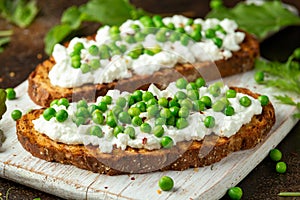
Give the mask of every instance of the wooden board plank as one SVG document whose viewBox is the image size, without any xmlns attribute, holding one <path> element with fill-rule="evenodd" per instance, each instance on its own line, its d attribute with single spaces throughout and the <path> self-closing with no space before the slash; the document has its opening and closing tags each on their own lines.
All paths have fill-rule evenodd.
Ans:
<svg viewBox="0 0 300 200">
<path fill-rule="evenodd" d="M 297 121 L 290 116 L 296 111 L 294 107 L 278 104 L 271 95 L 280 95 L 278 91 L 255 84 L 253 78 L 253 72 L 249 72 L 224 79 L 224 82 L 229 85 L 246 87 L 256 92 L 269 95 L 275 107 L 277 121 L 271 132 L 264 141 L 251 150 L 242 151 L 231 154 L 220 162 L 211 166 L 195 169 L 191 169 L 181 172 L 174 171 L 160 172 L 138 175 L 106 176 L 79 169 L 73 166 L 47 162 L 34 157 L 23 149 L 16 138 L 15 129 L 15 123 L 9 116 L 12 110 L 19 109 L 25 112 L 34 108 L 38 108 L 29 98 L 27 94 L 27 83 L 26 81 L 16 88 L 18 99 L 7 102 L 8 106 L 8 110 L 0 122 L 0 126 L 7 138 L 1 149 L 0 158 L 0 176 L 61 197 L 71 199 L 146 199 L 181 199 L 217 199 L 223 196 L 228 188 L 235 185 L 240 181 L 260 162 L 266 157 L 270 149 L 274 148 L 288 133 L 297 122 Z M 171 176 L 175 182 L 175 188 L 170 192 L 166 192 L 158 193 L 158 179 L 164 175 Z M 300 96 L 293 96 L 299 100 Z"/>
</svg>

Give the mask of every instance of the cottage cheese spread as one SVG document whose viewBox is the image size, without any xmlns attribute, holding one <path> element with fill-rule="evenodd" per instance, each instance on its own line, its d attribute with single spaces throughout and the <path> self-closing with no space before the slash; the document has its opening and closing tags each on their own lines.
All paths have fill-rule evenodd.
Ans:
<svg viewBox="0 0 300 200">
<path fill-rule="evenodd" d="M 58 44 L 55 45 L 53 55 L 56 63 L 48 74 L 52 85 L 63 87 L 76 87 L 88 83 L 97 84 L 108 83 L 118 79 L 131 77 L 133 74 L 144 75 L 150 74 L 163 68 L 170 68 L 174 67 L 176 63 L 192 63 L 206 61 L 213 61 L 223 59 L 229 59 L 232 55 L 232 51 L 236 51 L 240 49 L 239 44 L 244 40 L 245 34 L 237 31 L 237 25 L 234 21 L 227 19 L 222 20 L 212 19 L 195 19 L 193 24 L 200 24 L 202 27 L 201 31 L 202 39 L 198 42 L 190 40 L 186 46 L 182 45 L 180 41 L 173 42 L 169 41 L 161 42 L 157 41 L 155 34 L 148 33 L 143 41 L 139 42 L 145 48 L 152 48 L 158 45 L 163 50 L 153 55 L 144 54 L 134 59 L 127 54 L 134 49 L 137 43 L 129 43 L 122 39 L 115 42 L 117 46 L 123 45 L 126 46 L 126 52 L 120 55 L 113 55 L 109 58 L 102 59 L 101 56 L 93 56 L 86 50 L 93 45 L 99 46 L 103 44 L 110 44 L 113 40 L 109 32 L 111 27 L 105 26 L 100 28 L 97 33 L 95 40 L 88 40 L 84 38 L 75 38 L 71 40 L 68 47 Z M 75 44 L 79 42 L 85 47 L 81 51 L 81 64 L 88 63 L 93 59 L 100 59 L 101 68 L 84 73 L 79 69 L 72 67 L 71 55 Z M 128 20 L 119 27 L 121 38 L 135 34 L 145 28 L 139 20 Z M 164 24 L 173 23 L 175 28 L 184 27 L 185 32 L 188 34 L 193 30 L 192 25 L 187 25 L 189 18 L 178 15 L 174 15 L 176 16 L 163 18 Z M 206 30 L 215 28 L 218 24 L 222 27 L 223 31 L 215 31 L 216 36 L 222 40 L 222 44 L 220 48 L 213 42 L 211 38 L 206 38 L 205 33 Z M 138 25 L 140 30 L 133 29 L 131 25 Z"/>
<path fill-rule="evenodd" d="M 135 148 L 144 148 L 150 150 L 161 149 L 160 138 L 151 133 L 145 133 L 140 130 L 140 127 L 135 127 L 130 124 L 126 124 L 124 127 L 131 126 L 135 129 L 136 139 L 131 139 L 129 135 L 121 132 L 115 137 L 113 133 L 113 128 L 105 124 L 100 126 L 104 134 L 104 136 L 100 138 L 89 134 L 89 128 L 96 124 L 92 121 L 85 125 L 81 125 L 77 126 L 73 121 L 76 108 L 76 103 L 71 103 L 67 110 L 64 106 L 54 105 L 53 108 L 57 111 L 61 109 L 66 109 L 69 115 L 68 119 L 62 123 L 56 121 L 55 116 L 48 121 L 45 120 L 43 116 L 33 121 L 36 130 L 47 135 L 53 140 L 68 144 L 82 144 L 86 145 L 91 144 L 99 147 L 100 151 L 104 153 L 110 153 L 114 146 L 125 150 L 127 146 Z M 262 106 L 258 100 L 248 96 L 252 102 L 250 107 L 245 107 L 239 104 L 239 99 L 242 97 L 247 95 L 241 93 L 237 93 L 236 98 L 228 98 L 230 105 L 234 108 L 235 112 L 233 116 L 227 116 L 220 112 L 215 112 L 212 108 L 199 112 L 192 111 L 187 118 L 189 124 L 186 128 L 178 129 L 173 126 L 162 125 L 165 131 L 164 135 L 169 136 L 175 144 L 182 141 L 201 140 L 207 135 L 214 133 L 223 137 L 229 137 L 235 134 L 243 125 L 251 121 L 251 118 L 255 115 L 261 114 L 262 110 Z M 171 83 L 165 90 L 159 90 L 155 85 L 151 85 L 148 90 L 158 97 L 173 97 L 176 92 L 180 90 L 185 92 L 185 89 L 178 89 L 175 85 L 175 83 Z M 227 85 L 221 88 L 221 95 L 217 97 L 212 96 L 209 92 L 207 87 L 201 87 L 199 90 L 200 97 L 205 95 L 210 97 L 213 103 L 223 97 L 225 93 L 228 89 Z M 119 97 L 128 97 L 129 93 L 116 90 L 111 90 L 106 94 L 112 96 L 112 103 L 108 109 L 112 109 Z M 206 116 L 214 116 L 216 123 L 214 127 L 210 128 L 205 127 L 203 121 Z M 147 112 L 141 112 L 140 117 L 146 118 L 145 122 L 151 125 L 152 129 L 154 127 L 155 119 L 153 118 L 147 118 L 148 116 Z M 100 102 L 103 97 L 98 97 L 96 105 Z"/>
</svg>

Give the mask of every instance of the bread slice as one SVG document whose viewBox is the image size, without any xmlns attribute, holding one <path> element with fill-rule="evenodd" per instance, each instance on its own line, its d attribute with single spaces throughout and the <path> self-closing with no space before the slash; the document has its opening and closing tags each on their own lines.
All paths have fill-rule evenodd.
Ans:
<svg viewBox="0 0 300 200">
<path fill-rule="evenodd" d="M 28 89 L 28 93 L 31 99 L 37 104 L 43 106 L 49 106 L 52 100 L 65 97 L 71 101 L 76 101 L 83 98 L 93 100 L 102 95 L 105 95 L 108 90 L 116 88 L 122 91 L 126 91 L 131 92 L 137 89 L 147 88 L 151 82 L 161 86 L 163 88 L 172 82 L 183 76 L 189 81 L 193 81 L 199 77 L 203 77 L 208 81 L 227 76 L 247 71 L 253 68 L 255 60 L 259 55 L 259 43 L 252 35 L 245 33 L 246 35 L 244 40 L 240 45 L 240 50 L 233 53 L 232 57 L 226 60 L 219 60 L 215 62 L 207 62 L 177 65 L 173 68 L 169 69 L 162 69 L 150 75 L 135 75 L 130 78 L 119 80 L 115 80 L 114 82 L 105 84 L 87 84 L 83 86 L 75 88 L 64 88 L 51 85 L 48 75 L 49 72 L 55 64 L 55 60 L 51 58 L 38 65 L 34 71 L 30 74 L 28 79 L 29 83 Z"/>
<path fill-rule="evenodd" d="M 163 148 L 158 150 L 137 149 L 128 147 L 124 150 L 114 148 L 111 153 L 101 153 L 96 146 L 86 145 L 69 145 L 51 140 L 48 136 L 35 130 L 32 120 L 37 119 L 42 113 L 44 109 L 34 110 L 24 115 L 21 119 L 17 121 L 17 133 L 18 139 L 25 149 L 30 152 L 33 156 L 52 162 L 56 162 L 74 165 L 80 168 L 103 174 L 114 175 L 133 173 L 144 173 L 156 171 L 173 170 L 184 170 L 193 167 L 199 167 L 209 165 L 219 161 L 232 152 L 248 149 L 253 147 L 263 140 L 266 136 L 275 122 L 275 112 L 271 102 L 267 105 L 263 107 L 262 114 L 253 116 L 250 122 L 242 126 L 236 134 L 228 138 L 219 136 L 212 134 L 207 136 L 201 141 L 180 142 L 171 148 L 167 149 Z M 254 93 L 247 89 L 232 87 L 238 92 L 246 94 L 258 99 L 258 94 Z"/>
</svg>

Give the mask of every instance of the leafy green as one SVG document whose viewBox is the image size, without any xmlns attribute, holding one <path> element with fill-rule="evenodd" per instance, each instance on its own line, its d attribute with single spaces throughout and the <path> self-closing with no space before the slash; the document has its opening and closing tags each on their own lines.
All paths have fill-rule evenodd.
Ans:
<svg viewBox="0 0 300 200">
<path fill-rule="evenodd" d="M 7 108 L 5 103 L 6 99 L 6 93 L 4 89 L 0 89 L 0 119 L 2 119 L 2 115 L 5 113 Z"/>
<path fill-rule="evenodd" d="M 240 28 L 257 36 L 258 39 L 263 39 L 270 33 L 279 31 L 283 27 L 293 25 L 300 25 L 300 18 L 285 8 L 280 1 L 267 1 L 260 5 L 250 4 L 246 4 L 243 2 L 238 3 L 235 7 L 231 8 L 227 8 L 223 6 L 213 8 L 211 12 L 205 17 L 210 18 L 215 18 L 222 19 L 227 18 L 232 19 L 236 21 Z"/>
<path fill-rule="evenodd" d="M 128 19 L 136 19 L 145 14 L 143 10 L 136 8 L 130 4 L 128 0 L 109 0 L 111 1 L 103 0 L 92 0 L 78 7 L 73 6 L 64 11 L 61 20 L 61 24 L 53 27 L 47 34 L 44 40 L 45 42 L 45 52 L 50 55 L 53 49 L 54 45 L 62 41 L 73 32 L 79 29 L 82 23 L 87 21 L 90 22 L 96 22 L 109 25 L 119 25 Z"/>
<path fill-rule="evenodd" d="M 278 88 L 282 91 L 288 91 L 296 93 L 298 95 L 300 95 L 300 48 L 297 48 L 284 64 L 276 61 L 272 62 L 260 59 L 261 60 L 256 60 L 255 65 L 256 70 L 264 72 L 268 77 L 264 79 L 261 83 L 269 87 L 274 87 Z M 281 102 L 281 103 L 297 107 L 299 113 L 294 114 L 294 118 L 295 117 L 300 119 L 300 102 L 296 102 L 290 97 L 286 95 L 275 96 L 275 98 Z"/>
<path fill-rule="evenodd" d="M 3 46 L 10 42 L 10 37 L 13 33 L 13 31 L 11 30 L 2 30 L 4 31 L 0 31 L 0 53 L 3 52 L 4 48 Z"/>
<path fill-rule="evenodd" d="M 22 28 L 24 28 L 30 25 L 36 16 L 38 12 L 38 7 L 37 9 L 36 1 L 34 0 L 26 1 L 28 0 L 0 0 L 0 13 L 2 17 Z"/>
</svg>

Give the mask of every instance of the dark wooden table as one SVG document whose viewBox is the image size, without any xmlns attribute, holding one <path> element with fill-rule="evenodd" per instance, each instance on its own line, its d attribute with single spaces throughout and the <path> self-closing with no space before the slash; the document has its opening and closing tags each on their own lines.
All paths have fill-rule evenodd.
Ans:
<svg viewBox="0 0 300 200">
<path fill-rule="evenodd" d="M 8 23 L 0 18 L 0 30 L 9 29 L 13 29 L 14 33 L 11 43 L 7 46 L 5 51 L 0 56 L 0 88 L 14 87 L 23 82 L 38 63 L 47 58 L 43 50 L 44 46 L 43 41 L 45 34 L 51 27 L 59 22 L 63 10 L 72 5 L 79 5 L 87 1 L 85 0 L 64 0 L 56 1 L 45 0 L 37 2 L 40 9 L 39 15 L 31 26 L 26 29 L 20 29 Z M 283 152 L 283 160 L 287 163 L 288 169 L 285 174 L 280 174 L 276 173 L 274 163 L 267 157 L 243 180 L 238 184 L 243 190 L 244 194 L 243 199 L 278 199 L 277 194 L 281 191 L 300 191 L 300 123 L 298 123 L 277 147 Z M 154 13 L 183 13 L 190 16 L 203 17 L 209 11 L 208 0 L 196 2 L 192 0 L 172 0 L 162 1 L 154 0 L 150 1 L 136 0 L 131 0 L 134 4 Z M 300 47 L 300 27 L 288 27 L 279 33 L 266 40 L 261 43 L 261 51 L 263 56 L 271 60 L 278 60 L 283 61 L 296 47 Z M 4 199 L 7 191 L 10 190 L 9 199 L 33 199 L 39 196 L 42 200 L 55 199 L 61 199 L 53 194 L 48 194 L 22 185 L 2 178 L 0 178 L 0 196 Z M 100 25 L 88 23 L 77 33 L 80 35 L 88 35 L 94 33 Z M 294 4 L 300 10 L 300 0 L 284 1 Z M 226 5 L 232 6 L 239 1 L 225 1 Z M 229 199 L 226 195 L 223 199 Z M 290 198 L 281 198 L 285 200 Z"/>
</svg>

